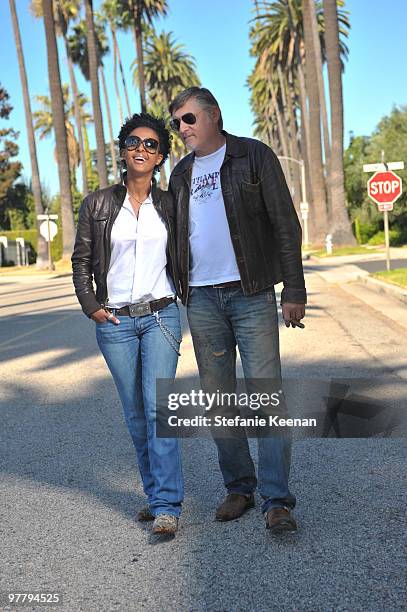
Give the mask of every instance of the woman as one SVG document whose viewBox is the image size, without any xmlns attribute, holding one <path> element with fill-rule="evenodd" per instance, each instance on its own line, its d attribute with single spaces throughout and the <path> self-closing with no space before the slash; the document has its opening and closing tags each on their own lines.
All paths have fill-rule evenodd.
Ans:
<svg viewBox="0 0 407 612">
<path fill-rule="evenodd" d="M 154 520 L 153 533 L 176 534 L 183 497 L 183 483 L 179 443 L 176 438 L 158 438 L 155 433 L 156 397 L 156 378 L 171 379 L 175 377 L 181 333 L 179 312 L 176 300 L 179 285 L 176 267 L 172 202 L 170 195 L 157 188 L 154 175 L 164 163 L 170 152 L 170 137 L 163 121 L 145 113 L 132 115 L 122 127 L 119 136 L 120 155 L 125 172 L 123 182 L 88 195 L 83 202 L 80 211 L 75 245 L 72 257 L 75 291 L 85 314 L 95 321 L 97 342 L 111 372 L 122 403 L 126 422 L 135 447 L 144 490 L 149 504 L 138 513 L 139 520 Z M 96 293 L 93 288 L 92 275 L 96 285 Z"/>
</svg>

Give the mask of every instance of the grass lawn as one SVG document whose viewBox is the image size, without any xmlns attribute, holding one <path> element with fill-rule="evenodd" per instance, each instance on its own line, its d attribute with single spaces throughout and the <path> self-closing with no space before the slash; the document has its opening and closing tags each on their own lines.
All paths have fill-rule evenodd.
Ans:
<svg viewBox="0 0 407 612">
<path fill-rule="evenodd" d="M 334 247 L 331 255 L 326 254 L 326 249 L 322 249 L 305 251 L 314 256 L 321 257 L 330 257 L 346 255 L 356 255 L 360 254 L 367 255 L 374 254 L 378 252 L 384 252 L 384 248 L 367 248 L 363 246 L 357 245 L 356 246 Z"/>
<path fill-rule="evenodd" d="M 407 268 L 399 268 L 394 270 L 386 271 L 382 271 L 373 273 L 372 276 L 380 280 L 393 284 L 397 285 L 404 288 L 407 288 Z"/>
</svg>

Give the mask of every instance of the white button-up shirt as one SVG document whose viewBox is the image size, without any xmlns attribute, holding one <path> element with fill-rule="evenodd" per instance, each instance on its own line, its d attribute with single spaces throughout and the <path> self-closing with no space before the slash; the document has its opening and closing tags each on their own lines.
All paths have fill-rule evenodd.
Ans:
<svg viewBox="0 0 407 612">
<path fill-rule="evenodd" d="M 113 225 L 111 235 L 111 255 L 110 264 L 107 276 L 108 307 L 121 307 L 128 304 L 149 301 L 175 295 L 173 283 L 166 270 L 167 258 L 166 254 L 167 238 L 167 228 L 155 209 L 150 194 L 140 207 L 137 219 L 127 193 L 122 207 Z"/>
</svg>

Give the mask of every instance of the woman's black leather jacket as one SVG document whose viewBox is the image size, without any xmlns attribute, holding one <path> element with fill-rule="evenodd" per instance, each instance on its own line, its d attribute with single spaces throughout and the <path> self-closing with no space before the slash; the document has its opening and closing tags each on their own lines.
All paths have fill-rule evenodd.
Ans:
<svg viewBox="0 0 407 612">
<path fill-rule="evenodd" d="M 126 196 L 126 187 L 120 184 L 117 184 L 90 194 L 85 198 L 80 208 L 78 224 L 74 250 L 72 255 L 73 281 L 78 299 L 85 314 L 89 316 L 94 312 L 108 304 L 107 285 L 107 273 L 109 268 L 111 251 L 110 240 L 112 227 Z M 153 180 L 152 191 L 153 203 L 158 213 L 166 225 L 168 234 L 167 249 L 167 268 L 173 280 L 177 294 L 180 298 L 179 279 L 176 262 L 175 225 L 173 198 L 169 193 L 159 189 Z"/>
</svg>

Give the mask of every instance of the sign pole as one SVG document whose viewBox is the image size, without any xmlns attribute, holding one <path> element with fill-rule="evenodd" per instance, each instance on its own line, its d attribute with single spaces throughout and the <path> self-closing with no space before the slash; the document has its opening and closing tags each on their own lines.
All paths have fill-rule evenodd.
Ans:
<svg viewBox="0 0 407 612">
<path fill-rule="evenodd" d="M 306 186 L 305 171 L 305 165 L 304 160 L 301 160 L 301 177 L 302 197 L 302 201 L 307 202 Z M 308 215 L 303 216 L 304 230 L 304 246 L 308 246 L 309 242 L 308 229 Z"/>
<path fill-rule="evenodd" d="M 390 249 L 389 230 L 388 211 L 384 209 L 384 230 L 385 238 L 386 260 L 386 270 L 390 272 Z M 385 154 L 384 150 L 381 150 L 381 162 L 385 165 Z M 387 170 L 387 165 L 386 168 Z"/>
<path fill-rule="evenodd" d="M 384 232 L 385 236 L 386 258 L 386 267 L 387 271 L 390 271 L 391 267 L 390 266 L 390 249 L 389 230 L 388 211 L 384 209 Z"/>
<path fill-rule="evenodd" d="M 51 242 L 49 237 L 48 242 L 48 266 L 51 271 L 53 269 L 52 265 L 51 246 Z M 50 238 L 50 219 L 48 213 L 47 215 L 47 221 L 48 235 Z"/>
</svg>

